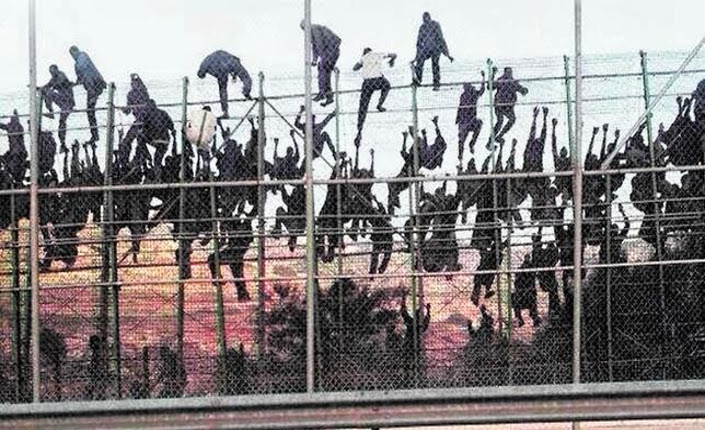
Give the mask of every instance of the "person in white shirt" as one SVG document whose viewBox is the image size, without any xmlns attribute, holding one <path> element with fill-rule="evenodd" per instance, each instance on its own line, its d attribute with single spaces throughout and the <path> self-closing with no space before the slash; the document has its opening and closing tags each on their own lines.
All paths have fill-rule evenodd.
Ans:
<svg viewBox="0 0 705 430">
<path fill-rule="evenodd" d="M 374 52 L 369 48 L 364 48 L 362 58 L 354 65 L 353 70 L 360 72 L 364 80 L 362 85 L 358 113 L 358 122 L 357 126 L 358 132 L 354 142 L 356 146 L 360 146 L 362 131 L 372 94 L 377 90 L 381 91 L 377 107 L 378 112 L 384 112 L 387 110 L 383 106 L 385 100 L 391 88 L 389 81 L 384 76 L 382 72 L 382 62 L 389 57 L 389 66 L 392 67 L 397 56 L 395 53 L 382 53 Z"/>
</svg>

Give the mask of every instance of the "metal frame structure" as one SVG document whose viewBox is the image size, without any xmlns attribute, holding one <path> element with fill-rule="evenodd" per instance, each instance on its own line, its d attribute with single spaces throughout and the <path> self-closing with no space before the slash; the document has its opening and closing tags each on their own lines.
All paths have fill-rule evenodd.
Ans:
<svg viewBox="0 0 705 430">
<path fill-rule="evenodd" d="M 306 281 L 306 393 L 196 399 L 40 404 L 40 370 L 39 196 L 50 193 L 103 192 L 107 203 L 113 200 L 113 192 L 171 188 L 172 184 L 112 185 L 110 171 L 114 126 L 114 85 L 109 86 L 108 121 L 108 151 L 106 155 L 106 181 L 104 186 L 40 189 L 38 182 L 38 161 L 39 100 L 37 96 L 35 0 L 30 0 L 29 67 L 29 90 L 31 150 L 29 288 L 21 288 L 19 277 L 0 292 L 31 292 L 31 324 L 33 403 L 0 407 L 3 425 L 63 425 L 77 428 L 139 426 L 143 427 L 198 426 L 237 428 L 343 428 L 365 426 L 393 426 L 659 418 L 705 417 L 705 382 L 699 381 L 581 384 L 582 270 L 588 268 L 618 268 L 625 263 L 584 264 L 582 249 L 583 177 L 607 175 L 607 186 L 610 191 L 610 174 L 705 170 L 702 166 L 656 168 L 652 151 L 650 169 L 609 169 L 613 157 L 644 120 L 649 121 L 649 135 L 653 134 L 649 115 L 705 43 L 703 38 L 653 101 L 648 91 L 646 56 L 642 53 L 645 111 L 629 133 L 624 135 L 599 171 L 582 171 L 583 86 L 581 0 L 574 0 L 575 31 L 574 76 L 569 75 L 569 60 L 565 56 L 565 76 L 554 78 L 565 82 L 572 172 L 537 172 L 419 177 L 419 157 L 417 145 L 412 145 L 414 163 L 412 177 L 360 179 L 313 179 L 311 59 L 311 0 L 304 0 L 305 175 L 302 181 L 281 181 L 281 185 L 303 184 L 306 189 L 306 276 L 292 279 Z M 380 392 L 318 393 L 316 378 L 316 297 L 319 281 L 338 278 L 317 273 L 315 241 L 314 185 L 337 185 L 340 213 L 340 188 L 356 184 L 409 182 L 411 271 L 398 277 L 410 276 L 412 315 L 423 298 L 423 278 L 442 275 L 421 272 L 415 242 L 418 233 L 417 217 L 421 183 L 453 179 L 493 181 L 495 222 L 500 205 L 497 199 L 497 180 L 566 176 L 573 178 L 574 211 L 573 268 L 574 302 L 572 328 L 572 384 L 552 386 L 502 387 L 454 390 L 419 390 Z M 209 187 L 216 272 L 216 281 L 221 280 L 219 258 L 219 222 L 215 204 L 215 188 L 229 186 L 257 186 L 259 203 L 257 214 L 257 274 L 259 307 L 257 319 L 263 321 L 265 269 L 264 241 L 265 237 L 264 124 L 265 104 L 270 104 L 263 91 L 264 74 L 259 77 L 259 129 L 258 180 L 180 184 L 180 215 L 183 220 L 185 189 Z M 105 309 L 104 332 L 108 327 L 108 309 L 112 309 L 113 337 L 119 339 L 119 289 L 121 285 L 117 275 L 114 213 L 107 209 L 101 223 L 109 242 L 104 244 L 107 264 L 100 283 Z M 222 289 L 216 287 L 216 322 L 219 355 L 226 353 Z M 177 297 L 178 355 L 183 355 L 184 275 L 179 273 Z M 418 134 L 417 86 L 411 86 L 413 140 Z M 117 360 L 116 393 L 122 393 L 120 374 L 120 347 L 118 341 L 112 352 Z M 188 104 L 188 79 L 183 80 L 183 122 Z M 663 261 L 636 264 L 639 265 L 685 264 L 702 260 Z M 523 271 L 510 266 L 491 272 L 510 275 Z M 14 323 L 19 326 L 19 298 L 13 301 Z M 263 331 L 256 336 L 260 354 L 265 351 Z M 179 261 L 183 258 L 183 230 L 179 228 Z M 495 107 L 490 87 L 488 108 L 492 119 Z M 418 323 L 414 321 L 414 346 L 419 345 Z M 511 308 L 498 300 L 500 327 L 503 309 Z M 18 248 L 17 226 L 13 226 L 13 247 Z M 20 195 L 24 190 L 6 190 L 1 195 Z M 571 100 L 570 80 L 575 82 L 575 94 Z M 210 279 L 192 279 L 187 282 L 210 282 Z M 342 260 L 338 261 L 338 274 L 343 272 Z M 487 60 L 488 72 L 492 74 L 492 61 Z M 279 181 L 266 181 L 266 185 L 277 185 Z M 72 288 L 77 286 L 66 285 L 49 288 Z M 510 191 L 506 205 L 512 207 Z M 175 281 L 152 281 L 156 285 Z M 14 344 L 19 355 L 19 338 Z M 336 144 L 340 132 L 336 124 Z M 482 271 L 458 273 L 477 274 Z"/>
</svg>

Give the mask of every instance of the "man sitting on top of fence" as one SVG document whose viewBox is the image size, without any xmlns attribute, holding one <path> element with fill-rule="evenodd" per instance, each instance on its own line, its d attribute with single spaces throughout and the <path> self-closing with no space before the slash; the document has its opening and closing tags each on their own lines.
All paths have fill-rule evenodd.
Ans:
<svg viewBox="0 0 705 430">
<path fill-rule="evenodd" d="M 368 47 L 363 50 L 363 55 L 359 61 L 354 65 L 353 70 L 360 72 L 364 80 L 362 86 L 358 112 L 357 135 L 355 139 L 355 145 L 359 147 L 362 136 L 362 131 L 368 110 L 369 102 L 374 91 L 379 90 L 381 91 L 377 107 L 378 112 L 384 112 L 387 110 L 383 106 L 385 100 L 391 88 L 390 84 L 386 77 L 382 74 L 382 60 L 389 58 L 389 66 L 392 67 L 397 56 L 395 53 L 382 53 L 374 52 Z"/>
<path fill-rule="evenodd" d="M 252 81 L 248 72 L 241 63 L 239 58 L 223 50 L 218 50 L 207 56 L 202 62 L 197 73 L 199 78 L 204 79 L 207 73 L 214 76 L 218 82 L 221 108 L 223 112 L 221 118 L 229 118 L 228 103 L 227 81 L 228 75 L 232 75 L 234 81 L 239 77 L 243 84 L 242 93 L 245 98 L 251 100 L 250 94 L 252 85 Z"/>
<path fill-rule="evenodd" d="M 454 59 L 450 54 L 439 23 L 433 20 L 428 12 L 424 12 L 423 17 L 423 22 L 419 29 L 416 46 L 417 50 L 416 57 L 413 62 L 414 66 L 414 74 L 413 85 L 420 85 L 422 81 L 423 70 L 425 61 L 430 58 L 432 61 L 433 83 L 433 90 L 440 90 L 440 70 L 439 63 L 440 55 L 443 54 L 453 63 Z"/>
<path fill-rule="evenodd" d="M 340 55 L 340 49 L 341 39 L 335 33 L 325 26 L 316 24 L 311 24 L 312 62 L 312 66 L 318 66 L 318 81 L 319 93 L 314 97 L 313 101 L 319 101 L 325 99 L 321 106 L 326 106 L 334 102 L 331 84 L 331 74 L 335 67 Z M 305 30 L 305 22 L 301 21 L 300 28 Z"/>
</svg>

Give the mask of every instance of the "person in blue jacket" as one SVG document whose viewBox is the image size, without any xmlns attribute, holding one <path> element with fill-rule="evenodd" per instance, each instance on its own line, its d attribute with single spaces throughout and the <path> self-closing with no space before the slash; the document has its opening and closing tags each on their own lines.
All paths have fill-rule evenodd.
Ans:
<svg viewBox="0 0 705 430">
<path fill-rule="evenodd" d="M 221 118 L 228 118 L 228 93 L 227 88 L 228 82 L 228 75 L 232 75 L 234 81 L 239 77 L 243 84 L 242 93 L 246 99 L 251 100 L 251 95 L 252 81 L 250 75 L 241 62 L 239 58 L 234 55 L 222 50 L 217 50 L 209 55 L 202 61 L 197 74 L 199 78 L 204 79 L 207 74 L 209 74 L 217 79 L 219 88 L 221 109 L 223 113 Z"/>
<path fill-rule="evenodd" d="M 93 143 L 99 140 L 99 135 L 95 110 L 98 98 L 107 87 L 107 84 L 89 56 L 76 46 L 71 46 L 69 51 L 75 62 L 76 81 L 76 85 L 82 85 L 87 93 L 87 101 L 86 110 L 91 133 L 91 138 L 88 143 Z"/>
</svg>

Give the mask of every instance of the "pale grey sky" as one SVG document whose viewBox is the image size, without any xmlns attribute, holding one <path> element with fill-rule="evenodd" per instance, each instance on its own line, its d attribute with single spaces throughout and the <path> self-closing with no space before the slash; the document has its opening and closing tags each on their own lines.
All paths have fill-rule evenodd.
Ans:
<svg viewBox="0 0 705 430">
<path fill-rule="evenodd" d="M 303 0 L 120 0 L 38 0 L 38 50 L 39 82 L 47 80 L 49 64 L 55 63 L 74 76 L 68 47 L 75 43 L 88 52 L 108 80 L 123 82 L 130 72 L 138 71 L 147 79 L 176 79 L 185 75 L 194 76 L 200 60 L 211 51 L 221 48 L 238 55 L 252 72 L 263 70 L 270 78 L 301 76 L 303 35 L 298 25 L 303 15 Z M 516 0 L 494 1 L 460 0 L 313 0 L 313 21 L 329 26 L 343 38 L 341 68 L 347 70 L 359 56 L 363 47 L 397 52 L 405 61 L 413 56 L 415 37 L 423 11 L 428 11 L 441 23 L 452 54 L 462 60 L 560 55 L 573 52 L 573 2 L 569 0 Z M 705 33 L 702 18 L 705 14 L 705 2 L 701 0 L 584 0 L 584 53 L 618 53 L 639 50 L 690 50 Z M 27 0 L 4 0 L 0 19 L 0 41 L 4 47 L 2 91 L 25 89 L 27 82 Z"/>
</svg>

